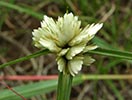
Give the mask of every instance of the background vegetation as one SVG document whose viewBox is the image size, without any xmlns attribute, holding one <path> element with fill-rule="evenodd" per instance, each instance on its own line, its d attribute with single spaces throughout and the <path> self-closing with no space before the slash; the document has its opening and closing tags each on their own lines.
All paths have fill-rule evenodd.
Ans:
<svg viewBox="0 0 132 100">
<path fill-rule="evenodd" d="M 14 59 L 22 57 L 31 54 L 39 50 L 33 46 L 32 39 L 32 30 L 39 27 L 44 14 L 51 16 L 55 19 L 59 16 L 62 16 L 68 9 L 68 12 L 72 12 L 79 17 L 82 22 L 82 27 L 88 24 L 101 22 L 105 23 L 103 27 L 93 40 L 93 42 L 102 48 L 115 50 L 119 50 L 128 51 L 132 52 L 132 7 L 132 0 L 0 0 L 0 64 L 5 63 Z M 116 81 L 108 80 L 88 80 L 82 82 L 81 78 L 76 77 L 75 84 L 80 83 L 82 84 L 77 85 L 72 88 L 71 100 L 132 100 L 132 80 L 120 80 Z M 21 62 L 14 65 L 10 65 L 0 70 L 0 76 L 13 75 L 51 75 L 58 74 L 57 66 L 54 55 L 48 54 L 49 55 L 41 56 L 36 58 L 32 58 L 31 60 Z M 17 87 L 14 89 L 26 97 L 30 98 L 27 100 L 55 100 L 56 94 L 55 90 L 56 88 L 56 80 L 46 81 L 42 81 L 38 83 L 33 81 L 15 81 L 5 80 L 6 83 L 12 87 Z M 89 67 L 84 67 L 80 73 L 89 74 L 116 74 L 114 75 L 123 74 L 132 74 L 132 61 L 119 59 L 119 58 L 95 55 L 94 56 L 96 62 Z M 7 98 L 14 100 L 20 100 L 18 96 L 14 95 L 11 91 L 7 90 L 2 90 L 6 87 L 0 83 L 0 100 L 7 100 Z M 31 93 L 25 89 L 30 89 Z M 22 85 L 27 85 L 27 87 L 23 87 Z"/>
</svg>

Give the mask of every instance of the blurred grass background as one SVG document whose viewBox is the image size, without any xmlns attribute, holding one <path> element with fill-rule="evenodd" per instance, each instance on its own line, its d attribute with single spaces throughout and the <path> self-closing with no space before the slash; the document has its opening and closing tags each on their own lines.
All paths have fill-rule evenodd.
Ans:
<svg viewBox="0 0 132 100">
<path fill-rule="evenodd" d="M 33 46 L 32 39 L 32 30 L 39 27 L 44 14 L 52 17 L 56 20 L 58 16 L 62 16 L 66 11 L 71 12 L 79 16 L 79 18 L 82 22 L 82 27 L 88 24 L 101 22 L 105 23 L 103 27 L 93 40 L 94 43 L 98 45 L 102 48 L 106 48 L 120 50 L 132 51 L 132 0 L 73 0 L 0 0 L 0 64 L 5 63 L 9 61 L 32 53 L 39 50 Z M 119 80 L 121 81 L 113 81 L 109 80 L 105 81 L 98 80 L 94 81 L 87 81 L 80 85 L 72 88 L 71 100 L 132 100 L 132 80 L 125 81 Z M 25 61 L 0 70 L 0 75 L 42 75 L 57 74 L 58 72 L 57 67 L 54 56 L 49 54 L 45 56 L 41 56 L 37 58 L 34 58 L 29 61 Z M 89 67 L 84 67 L 80 73 L 91 74 L 132 74 L 132 61 L 127 62 L 123 60 L 115 58 L 94 55 L 96 62 Z M 49 94 L 36 96 L 29 99 L 30 100 L 55 100 L 56 93 L 54 92 Z M 19 81 L 15 82 L 9 81 L 5 81 L 11 86 L 16 86 L 30 83 L 32 82 L 25 82 Z M 4 86 L 0 86 L 0 89 L 4 88 Z"/>
</svg>

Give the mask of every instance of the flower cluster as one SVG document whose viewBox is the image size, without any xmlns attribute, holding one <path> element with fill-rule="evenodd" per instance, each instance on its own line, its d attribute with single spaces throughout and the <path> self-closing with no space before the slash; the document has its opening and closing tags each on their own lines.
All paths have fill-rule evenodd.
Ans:
<svg viewBox="0 0 132 100">
<path fill-rule="evenodd" d="M 45 48 L 50 50 L 51 52 L 56 53 L 57 57 L 56 59 L 58 66 L 58 70 L 61 72 L 65 73 L 69 73 L 73 76 L 78 73 L 81 69 L 82 68 L 82 64 L 87 65 L 89 65 L 95 61 L 94 59 L 87 55 L 84 55 L 85 52 L 96 49 L 98 47 L 95 45 L 88 45 L 88 43 L 95 35 L 101 28 L 103 25 L 102 23 L 87 25 L 84 29 L 80 28 L 81 24 L 81 21 L 79 21 L 77 16 L 75 16 L 71 13 L 67 13 L 62 17 L 58 17 L 58 19 L 59 20 L 55 21 L 51 18 L 47 16 L 44 16 L 44 18 L 42 22 L 41 23 L 41 27 L 37 29 L 36 29 L 32 32 L 33 36 L 33 40 L 35 44 L 36 47 L 41 48 Z"/>
</svg>

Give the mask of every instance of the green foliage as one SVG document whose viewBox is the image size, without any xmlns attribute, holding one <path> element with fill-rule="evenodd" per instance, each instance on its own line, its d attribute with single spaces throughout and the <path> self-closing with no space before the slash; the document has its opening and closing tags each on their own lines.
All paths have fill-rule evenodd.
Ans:
<svg viewBox="0 0 132 100">
<path fill-rule="evenodd" d="M 37 95 L 41 94 L 48 93 L 56 89 L 57 81 L 58 80 L 49 80 L 51 81 L 47 81 L 39 82 L 35 83 L 22 86 L 20 86 L 13 88 L 13 89 L 22 95 L 27 98 Z M 14 100 L 20 100 L 20 97 L 15 94 L 12 92 L 8 90 L 1 90 L 0 92 L 1 96 L 0 94 L 0 100 L 9 100 L 7 99 Z"/>
<path fill-rule="evenodd" d="M 39 51 L 33 54 L 23 57 L 20 58 L 6 63 L 1 65 L 0 64 L 0 68 L 6 67 L 6 66 L 14 64 L 22 61 L 30 59 L 36 57 L 47 54 L 50 52 L 47 50 L 42 50 L 40 51 Z"/>
<path fill-rule="evenodd" d="M 95 62 L 95 66 L 99 67 L 97 69 L 97 74 L 107 74 L 112 70 L 113 74 L 116 70 L 117 69 L 114 69 L 118 64 L 123 63 L 129 66 L 132 62 L 129 60 L 132 60 L 132 53 L 126 51 L 131 51 L 132 49 L 132 45 L 131 47 L 132 41 L 132 36 L 131 31 L 132 23 L 130 23 L 132 14 L 130 9 L 129 7 L 131 2 L 130 0 L 126 1 L 123 5 L 119 0 L 112 2 L 111 2 L 107 0 L 92 0 L 94 1 L 88 0 L 45 0 L 41 2 L 49 2 L 49 4 L 55 2 L 59 5 L 60 10 L 59 15 L 62 15 L 66 10 L 67 8 L 69 11 L 73 11 L 76 14 L 80 16 L 80 18 L 83 22 L 82 21 L 83 26 L 89 24 L 87 23 L 100 22 L 103 16 L 107 16 L 107 11 L 108 13 L 111 8 L 112 4 L 115 5 L 116 8 L 112 14 L 108 18 L 104 23 L 104 25 L 103 29 L 99 32 L 98 37 L 93 38 L 93 42 L 98 45 L 101 49 L 99 49 L 92 51 L 88 52 L 88 54 L 90 54 L 99 55 L 96 64 Z M 4 24 L 6 19 L 9 15 L 10 11 L 16 11 L 20 13 L 26 14 L 32 17 L 34 17 L 40 20 L 43 18 L 43 14 L 39 12 L 44 12 L 42 11 L 36 11 L 33 9 L 24 6 L 16 3 L 17 0 L 8 0 L 8 2 L 5 1 L 7 0 L 1 0 L 0 3 L 0 30 L 1 30 Z M 56 89 L 56 80 L 51 82 L 51 81 L 30 84 L 23 86 L 19 86 L 15 88 L 16 91 L 28 98 L 37 95 L 45 93 L 48 93 Z M 50 51 L 46 50 L 42 50 L 27 56 L 8 62 L 4 64 L 0 65 L 0 68 L 4 68 L 9 65 L 10 65 L 26 60 L 30 59 L 34 57 L 38 57 L 38 56 L 47 54 Z M 119 90 L 116 86 L 113 81 L 104 80 L 105 84 L 112 90 L 117 99 L 122 100 L 124 99 Z M 0 93 L 0 100 L 5 100 L 10 99 L 15 100 L 20 100 L 20 98 L 18 97 L 10 91 L 8 90 L 1 90 Z M 109 56 L 109 60 L 107 65 L 104 64 L 105 61 L 103 57 L 108 58 Z M 101 80 L 99 79 L 95 81 L 95 90 L 98 89 L 97 83 Z M 79 78 L 74 79 L 79 81 L 77 81 L 76 82 L 78 83 L 82 83 L 83 81 Z M 1 47 L 0 50 L 0 54 L 2 54 L 5 52 Z M 45 84 L 49 82 L 50 84 L 51 85 Z M 95 94 L 95 99 L 97 96 L 97 94 Z M 96 76 L 92 78 L 96 79 Z M 119 82 L 120 86 L 122 82 Z M 124 5 L 127 4 L 126 8 Z M 35 6 L 39 6 L 37 5 L 35 4 Z M 32 0 L 30 0 L 31 3 Z M 121 59 L 116 59 L 119 58 Z"/>
<path fill-rule="evenodd" d="M 9 3 L 1 1 L 0 2 L 0 6 L 2 6 L 16 10 L 21 13 L 25 13 L 30 15 L 39 19 L 42 19 L 43 18 L 43 14 L 38 13 L 34 11 L 31 9 L 23 7 L 18 6 L 14 4 Z"/>
<path fill-rule="evenodd" d="M 14 87 L 13 90 L 17 91 L 20 94 L 27 98 L 28 98 L 38 95 L 48 93 L 56 90 L 57 86 L 57 80 L 49 80 L 47 81 L 35 82 L 33 83 L 21 86 Z M 117 94 L 119 98 L 121 98 L 120 94 L 119 94 L 117 89 L 115 89 L 115 87 L 109 80 L 110 79 L 121 79 L 121 76 L 120 75 L 115 78 L 114 76 L 105 75 L 101 76 L 103 75 L 79 75 L 75 77 L 74 76 L 73 82 L 73 86 L 81 84 L 85 81 L 88 80 L 108 80 L 108 83 L 109 81 L 108 85 L 109 83 L 111 88 L 112 86 L 112 90 L 114 88 L 115 93 Z M 10 100 L 20 100 L 20 97 L 16 95 L 12 92 L 10 90 L 4 89 L 5 90 L 0 90 L 0 100 L 6 100 L 10 98 Z M 63 83 L 63 84 L 67 85 L 64 83 Z M 123 99 L 118 99 L 121 100 Z"/>
<path fill-rule="evenodd" d="M 91 51 L 90 51 L 86 53 L 92 54 L 96 54 L 106 56 L 114 57 L 123 59 L 132 60 L 132 53 L 130 52 L 116 50 L 104 49 L 98 49 Z M 20 58 L 9 62 L 5 63 L 1 65 L 0 64 L 0 68 L 6 67 L 6 66 L 14 64 L 22 61 L 27 60 L 32 58 L 37 57 L 41 55 L 45 55 L 49 53 L 49 51 L 47 50 L 43 50 L 36 52 L 30 55 L 23 57 Z"/>
</svg>

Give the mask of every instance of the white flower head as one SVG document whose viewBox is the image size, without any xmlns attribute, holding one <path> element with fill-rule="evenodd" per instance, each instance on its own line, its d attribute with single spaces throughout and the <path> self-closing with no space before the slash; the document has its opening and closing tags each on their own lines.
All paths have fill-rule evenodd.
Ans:
<svg viewBox="0 0 132 100">
<path fill-rule="evenodd" d="M 41 23 L 41 27 L 37 29 L 36 29 L 32 32 L 33 36 L 33 40 L 35 44 L 36 47 L 41 48 L 45 48 L 50 50 L 51 52 L 56 53 L 57 57 L 56 61 L 57 61 L 59 71 L 65 73 L 69 73 L 73 76 L 78 73 L 81 69 L 83 64 L 89 65 L 94 62 L 94 59 L 89 56 L 84 56 L 83 53 L 87 52 L 87 51 L 96 49 L 98 47 L 95 45 L 87 45 L 88 43 L 101 28 L 103 25 L 102 23 L 87 25 L 84 29 L 80 28 L 81 24 L 81 21 L 79 21 L 77 16 L 75 16 L 71 13 L 67 13 L 62 17 L 58 17 L 58 19 L 59 20 L 55 21 L 51 18 L 47 16 L 44 16 L 44 18 L 42 22 Z"/>
</svg>

